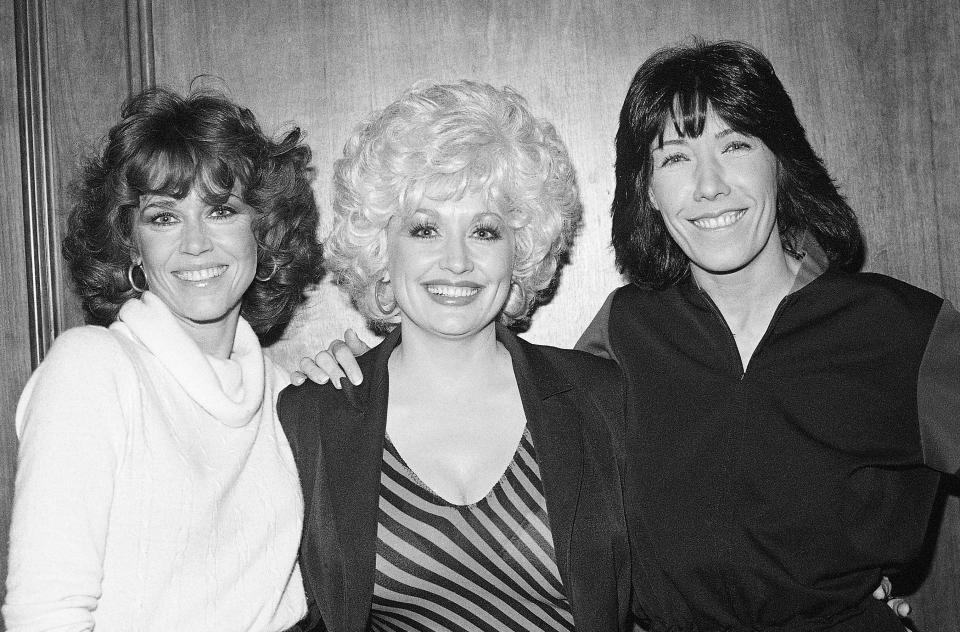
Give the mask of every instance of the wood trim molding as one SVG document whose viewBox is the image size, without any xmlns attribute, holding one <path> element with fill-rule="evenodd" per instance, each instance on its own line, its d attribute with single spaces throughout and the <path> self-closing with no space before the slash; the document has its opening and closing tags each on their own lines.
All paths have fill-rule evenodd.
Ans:
<svg viewBox="0 0 960 632">
<path fill-rule="evenodd" d="M 128 92 L 131 96 L 144 89 L 155 85 L 155 66 L 152 9 L 152 0 L 126 0 L 125 11 L 128 53 L 127 58 Z"/>
<path fill-rule="evenodd" d="M 66 277 L 59 251 L 60 239 L 53 187 L 56 167 L 51 121 L 47 35 L 49 0 L 13 0 L 16 46 L 16 62 L 25 246 L 25 272 L 28 294 L 30 355 L 32 367 L 37 367 L 55 338 L 64 329 Z M 154 45 L 152 17 L 152 0 L 125 0 L 124 6 L 127 44 L 127 92 L 131 95 L 155 84 Z"/>
<path fill-rule="evenodd" d="M 30 353 L 32 366 L 36 368 L 63 325 L 60 259 L 58 253 L 57 219 L 52 201 L 51 169 L 53 165 L 49 111 L 49 96 L 47 84 L 46 14 L 43 0 L 14 0 L 19 131 L 20 135 L 26 269 L 28 296 Z"/>
</svg>

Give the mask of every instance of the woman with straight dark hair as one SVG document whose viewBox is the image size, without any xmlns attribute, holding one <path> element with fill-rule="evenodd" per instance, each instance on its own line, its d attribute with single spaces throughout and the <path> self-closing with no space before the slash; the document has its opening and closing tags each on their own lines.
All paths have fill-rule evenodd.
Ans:
<svg viewBox="0 0 960 632">
<path fill-rule="evenodd" d="M 287 374 L 263 355 L 258 337 L 275 337 L 320 275 L 320 246 L 316 239 L 317 211 L 309 183 L 310 152 L 297 128 L 275 141 L 264 135 L 251 112 L 216 93 L 197 92 L 184 96 L 154 88 L 127 101 L 101 152 L 88 161 L 80 175 L 63 250 L 90 325 L 63 332 L 24 388 L 15 417 L 19 447 L 4 617 L 8 631 L 213 630 L 283 631 L 296 623 L 307 611 L 297 556 L 304 507 L 293 458 L 274 411 L 277 394 L 288 382 Z"/>
<path fill-rule="evenodd" d="M 806 138 L 805 130 L 796 116 L 791 101 L 767 59 L 758 50 L 736 41 L 664 49 L 653 54 L 637 72 L 622 108 L 616 142 L 616 185 L 612 209 L 613 222 L 612 239 L 618 268 L 633 284 L 657 288 L 670 286 L 690 274 L 688 254 L 671 236 L 664 220 L 647 193 L 654 170 L 651 143 L 660 145 L 671 126 L 682 137 L 699 138 L 707 121 L 708 109 L 732 128 L 761 140 L 777 158 L 776 183 L 776 221 L 781 242 L 787 251 L 798 255 L 798 244 L 807 234 L 816 239 L 833 265 L 847 271 L 858 271 L 863 262 L 863 245 L 856 218 Z"/>
<path fill-rule="evenodd" d="M 738 42 L 695 43 L 657 51 L 638 70 L 623 105 L 617 138 L 616 189 L 613 204 L 613 243 L 619 268 L 632 284 L 614 291 L 577 346 L 616 360 L 626 374 L 630 398 L 625 501 L 635 558 L 634 593 L 652 631 L 737 630 L 899 632 L 903 626 L 891 610 L 870 596 L 884 572 L 894 572 L 917 555 L 925 534 L 941 473 L 957 474 L 960 463 L 960 316 L 947 300 L 880 274 L 856 273 L 864 257 L 856 218 L 807 140 L 790 99 L 768 60 L 758 50 Z"/>
</svg>

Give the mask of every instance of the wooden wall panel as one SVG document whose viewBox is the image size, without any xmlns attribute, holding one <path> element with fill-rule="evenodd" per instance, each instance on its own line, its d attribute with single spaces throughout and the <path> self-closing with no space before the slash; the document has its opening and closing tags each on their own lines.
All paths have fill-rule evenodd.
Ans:
<svg viewBox="0 0 960 632">
<path fill-rule="evenodd" d="M 0 206 L 2 217 L 0 224 L 0 267 L 4 272 L 4 281 L 0 285 L 0 356 L 3 360 L 2 379 L 0 383 L 0 577 L 6 577 L 6 546 L 16 460 L 16 439 L 14 429 L 14 412 L 20 392 L 31 371 L 26 275 L 18 272 L 24 269 L 25 255 L 23 202 L 21 182 L 16 50 L 14 7 L 13 2 L 2 2 L 0 6 L 0 175 Z M 0 583 L 0 603 L 5 593 L 4 586 Z"/>
<path fill-rule="evenodd" d="M 130 93 L 129 80 L 139 78 L 139 59 L 129 59 L 127 9 L 125 2 L 114 0 L 58 0 L 54 2 L 46 2 L 48 63 L 50 68 L 49 101 L 52 161 L 50 188 L 58 220 L 57 251 L 69 208 L 68 187 L 75 174 L 78 162 L 96 149 L 109 127 L 119 119 L 120 104 Z M 79 304 L 68 284 L 68 272 L 61 267 L 60 301 L 62 306 L 62 328 L 84 324 Z"/>
<path fill-rule="evenodd" d="M 917 49 L 923 50 L 922 23 L 910 5 L 902 5 L 898 11 L 868 3 L 820 4 L 815 11 L 795 7 L 796 25 L 823 33 L 810 46 L 797 30 L 779 35 L 792 43 L 779 67 L 796 98 L 801 119 L 808 122 L 811 138 L 858 215 L 867 241 L 867 269 L 885 272 L 936 292 L 941 290 L 937 248 L 926 248 L 922 245 L 936 241 L 937 228 L 932 209 L 911 215 L 905 222 L 902 206 L 906 200 L 928 200 L 931 183 L 928 104 L 922 90 L 929 79 L 922 65 L 917 64 Z"/>
</svg>

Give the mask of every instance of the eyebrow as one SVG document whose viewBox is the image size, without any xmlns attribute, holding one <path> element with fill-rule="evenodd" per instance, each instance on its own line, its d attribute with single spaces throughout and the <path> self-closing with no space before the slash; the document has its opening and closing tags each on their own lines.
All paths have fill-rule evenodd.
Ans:
<svg viewBox="0 0 960 632">
<path fill-rule="evenodd" d="M 682 145 L 686 143 L 687 137 L 680 137 L 675 139 L 663 140 L 657 149 L 661 149 L 666 146 L 671 145 Z M 731 128 L 724 128 L 715 134 L 715 138 L 718 139 L 725 137 L 729 135 L 738 133 L 737 131 Z"/>
<path fill-rule="evenodd" d="M 671 145 L 682 145 L 686 143 L 686 137 L 679 137 L 679 138 L 667 140 L 662 140 L 659 147 L 655 149 L 661 149 L 666 146 Z"/>
<path fill-rule="evenodd" d="M 417 221 L 420 219 L 425 218 L 430 221 L 437 221 L 438 215 L 435 210 L 419 207 L 407 213 L 403 214 L 400 218 L 400 225 L 413 221 Z"/>
<path fill-rule="evenodd" d="M 170 208 L 175 207 L 180 200 L 167 195 L 157 194 L 153 194 L 148 198 L 148 202 L 143 208 L 148 208 L 154 206 L 165 208 Z M 249 205 L 248 203 L 235 193 L 231 192 L 227 198 L 223 203 L 226 203 L 232 200 L 244 205 Z"/>
<path fill-rule="evenodd" d="M 507 217 L 503 214 L 492 211 L 485 211 L 474 216 L 474 222 L 492 222 L 492 223 L 508 225 Z"/>
<path fill-rule="evenodd" d="M 149 202 L 142 207 L 142 211 L 152 207 L 157 207 L 165 209 L 176 207 L 176 200 L 168 197 L 152 197 L 147 201 Z"/>
</svg>

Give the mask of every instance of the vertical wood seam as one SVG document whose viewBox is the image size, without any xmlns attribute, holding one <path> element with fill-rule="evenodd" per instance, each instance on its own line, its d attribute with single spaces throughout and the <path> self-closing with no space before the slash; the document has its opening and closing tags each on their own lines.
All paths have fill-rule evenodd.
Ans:
<svg viewBox="0 0 960 632">
<path fill-rule="evenodd" d="M 155 85 L 155 62 L 152 12 L 152 0 L 140 0 L 138 6 L 139 10 L 140 42 L 140 54 L 139 59 L 141 70 L 141 79 L 143 87 L 151 87 Z"/>
<path fill-rule="evenodd" d="M 52 156 L 47 77 L 47 56 L 45 32 L 46 14 L 43 0 L 14 0 L 19 131 L 21 139 L 21 156 L 25 251 L 28 298 L 30 352 L 32 367 L 37 368 L 55 337 L 62 331 L 62 297 L 59 280 L 62 276 L 57 249 L 57 223 L 52 202 L 52 186 L 50 172 L 53 163 Z"/>
<path fill-rule="evenodd" d="M 152 12 L 152 0 L 128 0 L 125 4 L 125 16 L 127 36 L 127 65 L 128 93 L 131 97 L 144 89 L 155 85 L 155 63 Z"/>
<path fill-rule="evenodd" d="M 931 57 L 931 51 L 936 50 L 937 45 L 930 33 L 930 29 L 922 29 L 925 34 L 922 44 L 924 72 L 927 78 L 925 96 L 925 104 L 929 134 L 927 142 L 929 148 L 930 166 L 933 183 L 933 193 L 930 197 L 937 234 L 938 293 L 945 297 L 949 298 L 947 290 L 949 274 L 945 267 L 945 251 L 943 245 L 944 239 L 943 232 L 944 228 L 941 216 L 941 181 L 937 138 L 936 119 L 934 108 L 937 95 L 933 92 L 941 86 L 934 84 L 936 69 Z M 941 24 L 937 15 L 931 15 L 931 10 L 927 6 L 920 19 L 926 24 Z M 938 39 L 943 33 L 937 33 Z"/>
</svg>

